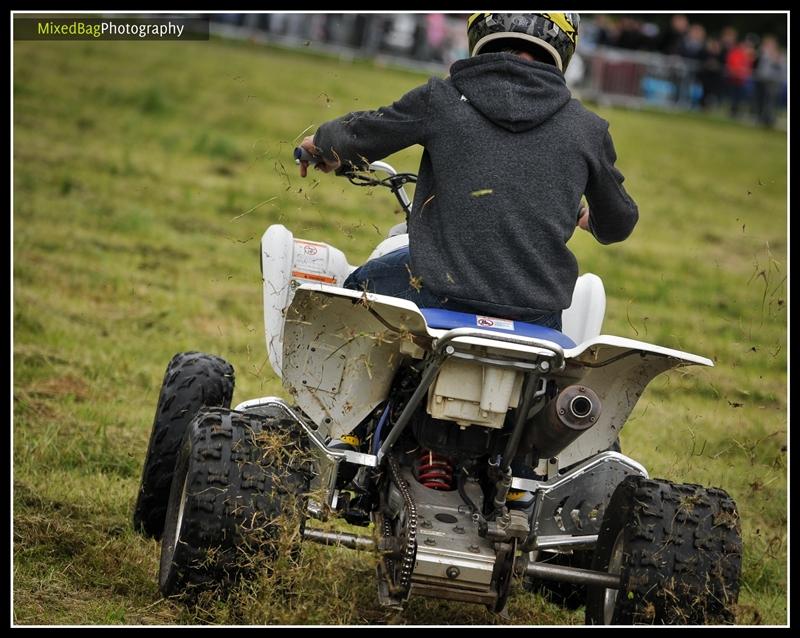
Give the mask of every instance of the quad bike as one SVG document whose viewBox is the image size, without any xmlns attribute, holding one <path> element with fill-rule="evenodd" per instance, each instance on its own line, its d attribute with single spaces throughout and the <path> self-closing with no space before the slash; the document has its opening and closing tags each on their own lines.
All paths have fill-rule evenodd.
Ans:
<svg viewBox="0 0 800 638">
<path fill-rule="evenodd" d="M 626 338 L 601 335 L 606 299 L 601 279 L 591 273 L 580 276 L 560 331 L 511 320 L 416 306 L 408 300 L 342 288 L 352 269 L 342 251 L 325 243 L 295 238 L 283 225 L 272 225 L 260 239 L 265 331 L 269 360 L 292 402 L 271 396 L 243 401 L 231 409 L 234 369 L 219 357 L 198 353 L 179 353 L 169 364 L 161 390 L 134 518 L 137 529 L 161 541 L 160 590 L 168 596 L 226 581 L 239 573 L 237 557 L 258 550 L 280 552 L 268 542 L 280 533 L 281 513 L 300 506 L 295 537 L 305 541 L 377 552 L 377 596 L 383 605 L 401 608 L 411 595 L 478 603 L 501 612 L 515 578 L 567 605 L 585 604 L 587 624 L 729 624 L 738 595 L 741 560 L 740 527 L 735 503 L 723 490 L 650 478 L 644 466 L 620 452 L 618 435 L 649 382 L 662 372 L 686 365 L 712 366 L 710 359 Z M 407 213 L 411 206 L 403 187 L 417 179 L 378 161 L 349 177 L 356 185 L 389 187 Z M 362 534 L 325 530 L 310 523 L 333 516 L 371 530 Z M 402 223 L 374 250 L 371 259 L 408 244 Z M 253 543 L 255 530 L 268 533 Z"/>
</svg>

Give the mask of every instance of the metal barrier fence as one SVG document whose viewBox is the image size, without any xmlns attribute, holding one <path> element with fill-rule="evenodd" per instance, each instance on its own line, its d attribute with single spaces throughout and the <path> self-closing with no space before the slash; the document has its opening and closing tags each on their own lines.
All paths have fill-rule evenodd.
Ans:
<svg viewBox="0 0 800 638">
<path fill-rule="evenodd" d="M 696 61 L 679 57 L 646 52 L 597 47 L 582 55 L 585 70 L 584 76 L 574 82 L 573 87 L 580 92 L 582 97 L 603 103 L 637 106 L 646 104 L 666 108 L 688 109 L 699 106 L 704 93 L 700 75 L 701 67 Z"/>
</svg>

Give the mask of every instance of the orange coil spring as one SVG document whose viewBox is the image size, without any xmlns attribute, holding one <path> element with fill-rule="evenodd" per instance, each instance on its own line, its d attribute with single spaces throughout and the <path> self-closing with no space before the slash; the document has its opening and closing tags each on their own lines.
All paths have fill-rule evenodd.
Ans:
<svg viewBox="0 0 800 638">
<path fill-rule="evenodd" d="M 423 450 L 418 458 L 416 462 L 416 477 L 419 483 L 428 488 L 445 491 L 450 491 L 454 489 L 454 467 L 452 462 L 448 458 L 428 450 Z"/>
</svg>

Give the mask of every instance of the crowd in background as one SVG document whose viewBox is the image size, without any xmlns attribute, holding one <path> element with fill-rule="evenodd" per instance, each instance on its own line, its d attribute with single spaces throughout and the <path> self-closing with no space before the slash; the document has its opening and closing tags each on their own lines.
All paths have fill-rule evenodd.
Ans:
<svg viewBox="0 0 800 638">
<path fill-rule="evenodd" d="M 400 13 L 396 14 L 317 14 L 266 13 L 262 14 L 219 14 L 211 16 L 213 20 L 235 24 L 244 24 L 275 35 L 318 43 L 332 43 L 359 49 L 367 53 L 388 53 L 426 62 L 449 64 L 468 55 L 468 46 L 464 15 L 439 13 L 421 14 Z"/>
<path fill-rule="evenodd" d="M 581 44 L 569 70 L 568 82 L 577 85 L 592 73 L 592 53 L 602 48 L 649 54 L 661 61 L 650 65 L 672 70 L 664 76 L 673 83 L 674 100 L 685 99 L 682 107 L 724 110 L 733 117 L 752 117 L 765 126 L 774 126 L 778 112 L 786 103 L 787 77 L 786 55 L 777 38 L 771 34 L 739 33 L 733 26 L 724 26 L 718 33 L 708 32 L 703 25 L 691 21 L 691 15 L 674 14 L 666 26 L 633 15 L 613 14 L 586 14 L 581 23 Z M 364 55 L 388 54 L 423 63 L 449 65 L 457 59 L 468 57 L 468 50 L 465 15 L 460 13 L 396 14 L 318 14 L 265 13 L 261 14 L 217 14 L 211 17 L 216 21 L 244 25 L 279 37 L 314 43 L 326 43 L 359 50 Z M 652 82 L 652 67 L 635 75 L 637 83 Z M 681 61 L 682 78 L 677 80 L 675 60 Z M 690 74 L 690 90 L 686 88 L 686 73 Z"/>
<path fill-rule="evenodd" d="M 786 54 L 776 37 L 770 34 L 740 33 L 733 26 L 725 26 L 717 33 L 709 33 L 703 25 L 691 22 L 685 14 L 674 14 L 666 28 L 661 29 L 656 25 L 631 16 L 597 15 L 592 21 L 593 40 L 596 45 L 632 50 L 650 51 L 670 56 L 677 56 L 694 62 L 698 81 L 702 88 L 699 104 L 704 110 L 727 103 L 731 117 L 736 117 L 743 113 L 746 105 L 763 125 L 774 126 L 777 108 L 785 103 L 787 82 Z"/>
</svg>

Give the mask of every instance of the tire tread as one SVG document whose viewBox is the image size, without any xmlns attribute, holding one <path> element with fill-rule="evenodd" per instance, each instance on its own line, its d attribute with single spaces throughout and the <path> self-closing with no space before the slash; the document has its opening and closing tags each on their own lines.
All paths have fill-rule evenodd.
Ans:
<svg viewBox="0 0 800 638">
<path fill-rule="evenodd" d="M 735 503 L 724 490 L 692 484 L 675 484 L 665 480 L 628 476 L 617 488 L 606 511 L 593 562 L 593 569 L 607 571 L 609 553 L 620 529 L 624 535 L 626 559 L 622 570 L 622 588 L 617 599 L 613 624 L 728 624 L 734 621 L 732 607 L 738 599 L 742 549 L 740 525 Z M 587 603 L 587 623 L 602 620 L 602 589 L 590 588 Z"/>
<path fill-rule="evenodd" d="M 157 405 L 133 516 L 134 528 L 144 535 L 158 540 L 162 536 L 168 499 L 177 456 L 185 430 L 194 415 L 202 408 L 216 406 L 228 408 L 231 402 L 235 381 L 234 369 L 228 362 L 218 356 L 197 352 L 176 353 L 167 366 Z"/>
</svg>

